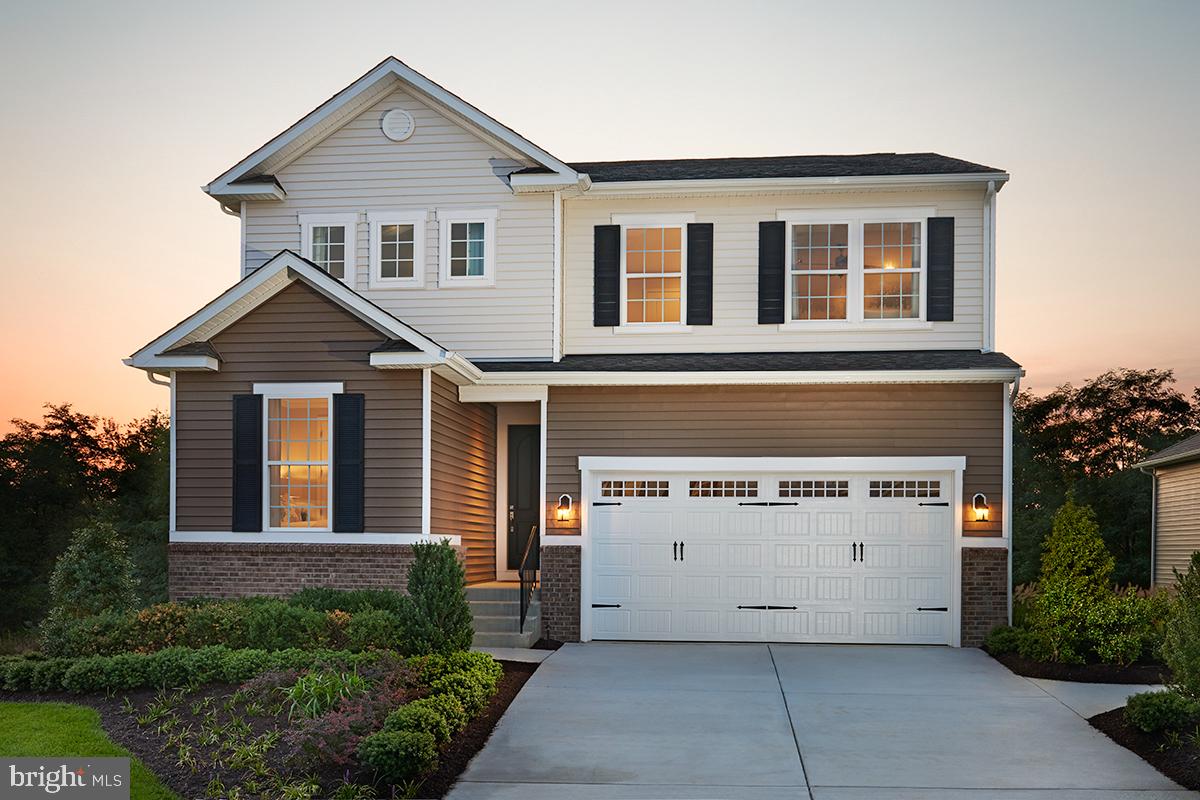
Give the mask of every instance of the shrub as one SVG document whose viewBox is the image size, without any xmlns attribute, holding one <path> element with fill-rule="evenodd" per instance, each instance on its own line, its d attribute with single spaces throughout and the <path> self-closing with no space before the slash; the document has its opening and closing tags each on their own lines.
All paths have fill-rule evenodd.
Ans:
<svg viewBox="0 0 1200 800">
<path fill-rule="evenodd" d="M 256 647 L 257 643 L 251 640 L 248 633 L 248 621 L 255 604 L 236 600 L 225 600 L 210 602 L 193 606 L 187 616 L 180 643 L 190 647 L 201 647 L 214 644 L 221 644 L 233 648 Z"/>
<path fill-rule="evenodd" d="M 1136 694 L 1129 697 L 1124 712 L 1126 720 L 1132 725 L 1148 733 L 1152 733 L 1167 730 L 1180 731 L 1191 727 L 1193 723 L 1200 719 L 1200 703 L 1170 690 Z"/>
<path fill-rule="evenodd" d="M 50 643 L 50 650 L 59 647 L 72 621 L 106 612 L 119 612 L 131 609 L 136 605 L 136 583 L 126 544 L 114 526 L 106 522 L 96 522 L 74 531 L 69 545 L 59 558 L 50 579 L 50 611 L 42 625 L 43 643 Z"/>
<path fill-rule="evenodd" d="M 469 716 L 474 716 L 484 707 L 495 689 L 495 685 L 489 686 L 484 677 L 474 672 L 456 672 L 444 676 L 433 681 L 429 687 L 431 695 L 448 694 L 455 697 Z"/>
<path fill-rule="evenodd" d="M 42 628 L 42 649 L 48 656 L 110 655 L 131 649 L 137 640 L 136 629 L 133 616 L 127 612 L 110 611 L 79 619 L 57 615 L 53 620 L 47 619 Z"/>
<path fill-rule="evenodd" d="M 1200 701 L 1200 551 L 1192 554 L 1187 572 L 1182 574 L 1176 571 L 1178 595 L 1171 605 L 1168 617 L 1164 625 L 1162 653 L 1165 662 L 1173 674 L 1173 688 L 1183 695 Z"/>
<path fill-rule="evenodd" d="M 405 783 L 435 768 L 437 752 L 435 739 L 431 734 L 421 731 L 388 731 L 384 730 L 364 738 L 359 745 L 358 753 L 361 763 L 374 769 L 379 778 L 389 784 Z"/>
<path fill-rule="evenodd" d="M 465 574 L 456 552 L 446 541 L 438 542 L 424 542 L 413 545 L 414 559 L 408 571 L 408 593 L 403 604 L 402 651 L 412 654 L 443 653 L 469 649 L 473 636 L 472 618 L 465 591 Z"/>
<path fill-rule="evenodd" d="M 401 617 L 389 611 L 368 608 L 353 614 L 347 623 L 345 632 L 349 647 L 355 650 L 378 649 L 396 650 L 400 644 L 402 637 Z"/>
<path fill-rule="evenodd" d="M 1102 661 L 1124 665 L 1134 663 L 1148 650 L 1153 649 L 1153 644 L 1157 639 L 1152 601 L 1140 595 L 1133 588 L 1120 593 L 1111 593 L 1088 608 L 1086 614 L 1086 634 L 1095 653 Z"/>
<path fill-rule="evenodd" d="M 1016 628 L 1005 625 L 1001 625 L 994 628 L 986 637 L 983 645 L 987 652 L 995 656 L 1019 652 L 1021 641 L 1024 637 L 1024 632 Z"/>
<path fill-rule="evenodd" d="M 446 722 L 452 735 L 465 727 L 469 721 L 467 713 L 458 699 L 452 694 L 440 694 L 438 695 L 430 695 L 421 699 L 412 701 L 409 705 L 420 705 L 436 711 Z"/>
<path fill-rule="evenodd" d="M 311 649 L 326 646 L 329 641 L 329 621 L 325 613 L 288 604 L 279 600 L 251 604 L 246 620 L 247 639 L 258 647 L 270 650 L 298 647 Z"/>
<path fill-rule="evenodd" d="M 430 733 L 438 744 L 448 742 L 453 732 L 449 722 L 438 707 L 433 707 L 420 699 L 404 705 L 389 714 L 384 726 L 385 731 L 414 731 Z"/>
<path fill-rule="evenodd" d="M 316 671 L 300 677 L 287 691 L 286 697 L 292 702 L 289 717 L 300 715 L 311 717 L 317 717 L 333 709 L 341 700 L 365 694 L 369 688 L 368 684 L 362 676 L 352 672 Z"/>
<path fill-rule="evenodd" d="M 192 618 L 196 612 L 196 607 L 171 602 L 152 605 L 136 613 L 134 634 L 139 652 L 149 652 L 183 644 Z"/>
<path fill-rule="evenodd" d="M 396 614 L 401 613 L 404 603 L 402 594 L 391 590 L 376 589 L 340 590 L 327 587 L 312 587 L 302 590 L 291 597 L 288 602 L 293 605 L 325 612 L 338 610 L 352 614 L 356 614 L 369 609 L 389 611 Z"/>
</svg>

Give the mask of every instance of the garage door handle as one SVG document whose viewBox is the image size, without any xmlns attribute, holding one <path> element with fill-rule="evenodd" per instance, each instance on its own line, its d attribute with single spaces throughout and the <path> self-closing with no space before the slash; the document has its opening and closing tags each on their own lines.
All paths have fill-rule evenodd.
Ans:
<svg viewBox="0 0 1200 800">
<path fill-rule="evenodd" d="M 852 563 L 857 561 L 857 544 L 852 542 Z"/>
<path fill-rule="evenodd" d="M 922 502 L 917 504 L 919 506 L 932 506 L 947 507 L 949 506 L 949 502 Z"/>
<path fill-rule="evenodd" d="M 679 544 L 679 560 L 682 562 L 684 559 L 684 542 L 680 541 Z"/>
<path fill-rule="evenodd" d="M 673 561 L 678 560 L 678 542 L 673 542 Z"/>
<path fill-rule="evenodd" d="M 920 611 L 935 611 L 944 612 L 948 611 L 948 607 L 918 607 L 917 610 Z"/>
</svg>

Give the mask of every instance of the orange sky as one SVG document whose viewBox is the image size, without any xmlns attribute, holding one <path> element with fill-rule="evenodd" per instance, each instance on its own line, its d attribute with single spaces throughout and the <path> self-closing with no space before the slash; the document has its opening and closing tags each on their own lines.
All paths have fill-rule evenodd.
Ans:
<svg viewBox="0 0 1200 800">
<path fill-rule="evenodd" d="M 167 405 L 167 393 L 119 360 L 237 280 L 238 225 L 198 188 L 391 53 L 566 160 L 933 150 L 1009 170 L 1014 179 L 999 195 L 998 345 L 1028 368 L 1026 385 L 1041 390 L 1118 366 L 1174 368 L 1184 389 L 1200 383 L 1200 261 L 1194 236 L 1200 216 L 1200 95 L 1200 3 L 696 3 L 338 3 L 245 3 L 228 1 L 192 4 L 47 2 L 7 8 L 0 32 L 0 223 L 4 246 L 0 290 L 0 419 L 36 417 L 47 400 L 124 419 Z"/>
</svg>

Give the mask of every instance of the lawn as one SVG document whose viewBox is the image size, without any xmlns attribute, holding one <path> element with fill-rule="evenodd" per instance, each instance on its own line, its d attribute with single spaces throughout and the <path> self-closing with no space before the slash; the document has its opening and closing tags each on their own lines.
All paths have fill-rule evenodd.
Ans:
<svg viewBox="0 0 1200 800">
<path fill-rule="evenodd" d="M 5 703 L 0 703 L 0 729 L 6 733 L 0 740 L 0 756 L 61 756 L 128 757 L 130 753 L 110 740 L 101 728 L 99 714 L 90 708 L 62 703 Z M 131 797 L 137 800 L 178 800 L 178 796 L 166 788 L 137 758 L 131 758 Z"/>
</svg>

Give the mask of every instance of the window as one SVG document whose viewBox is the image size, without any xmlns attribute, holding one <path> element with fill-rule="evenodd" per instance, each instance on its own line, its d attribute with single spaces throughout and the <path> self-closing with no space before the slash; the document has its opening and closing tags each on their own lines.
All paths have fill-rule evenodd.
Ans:
<svg viewBox="0 0 1200 800">
<path fill-rule="evenodd" d="M 847 313 L 849 262 L 849 225 L 844 223 L 828 224 L 804 224 L 791 226 L 791 320 L 845 320 Z"/>
<path fill-rule="evenodd" d="M 683 318 L 686 301 L 687 224 L 694 221 L 694 214 L 629 215 L 612 215 L 612 221 L 621 226 L 621 326 L 644 331 L 686 329 Z"/>
<path fill-rule="evenodd" d="M 302 237 L 302 255 L 333 276 L 352 286 L 354 277 L 357 223 L 357 214 L 309 214 L 300 215 Z"/>
<path fill-rule="evenodd" d="M 787 480 L 779 482 L 779 496 L 785 498 L 801 497 L 806 498 L 844 498 L 848 497 L 849 480 Z"/>
<path fill-rule="evenodd" d="M 885 223 L 866 223 L 863 227 L 863 276 L 864 296 L 863 315 L 865 319 L 919 319 L 921 314 L 920 292 L 921 254 L 921 222 L 889 222 Z"/>
<path fill-rule="evenodd" d="M 329 480 L 330 472 L 330 414 L 331 398 L 327 396 L 297 397 L 276 397 L 266 396 L 267 438 L 266 466 L 267 508 L 267 530 L 302 528 L 328 530 L 330 526 Z"/>
<path fill-rule="evenodd" d="M 441 285 L 448 286 L 494 285 L 495 242 L 496 210 L 443 210 L 438 213 L 441 230 L 441 248 L 440 265 Z"/>
<path fill-rule="evenodd" d="M 787 222 L 788 277 L 785 283 L 787 324 L 809 325 L 909 327 L 923 323 L 926 258 L 924 244 L 926 219 L 936 214 L 935 208 L 901 208 L 779 211 L 778 218 Z"/>
<path fill-rule="evenodd" d="M 601 484 L 601 497 L 669 497 L 669 481 L 663 480 L 603 480 Z"/>
<path fill-rule="evenodd" d="M 689 484 L 689 496 L 694 497 L 758 497 L 758 480 L 691 480 Z"/>
<path fill-rule="evenodd" d="M 424 210 L 399 212 L 373 212 L 369 214 L 371 225 L 371 270 L 369 283 L 372 288 L 390 288 L 419 287 L 424 284 L 425 258 L 425 229 L 427 214 Z"/>
<path fill-rule="evenodd" d="M 921 498 L 928 497 L 935 498 L 940 497 L 940 481 L 936 480 L 871 480 L 869 484 L 869 496 L 883 498 Z"/>
</svg>

